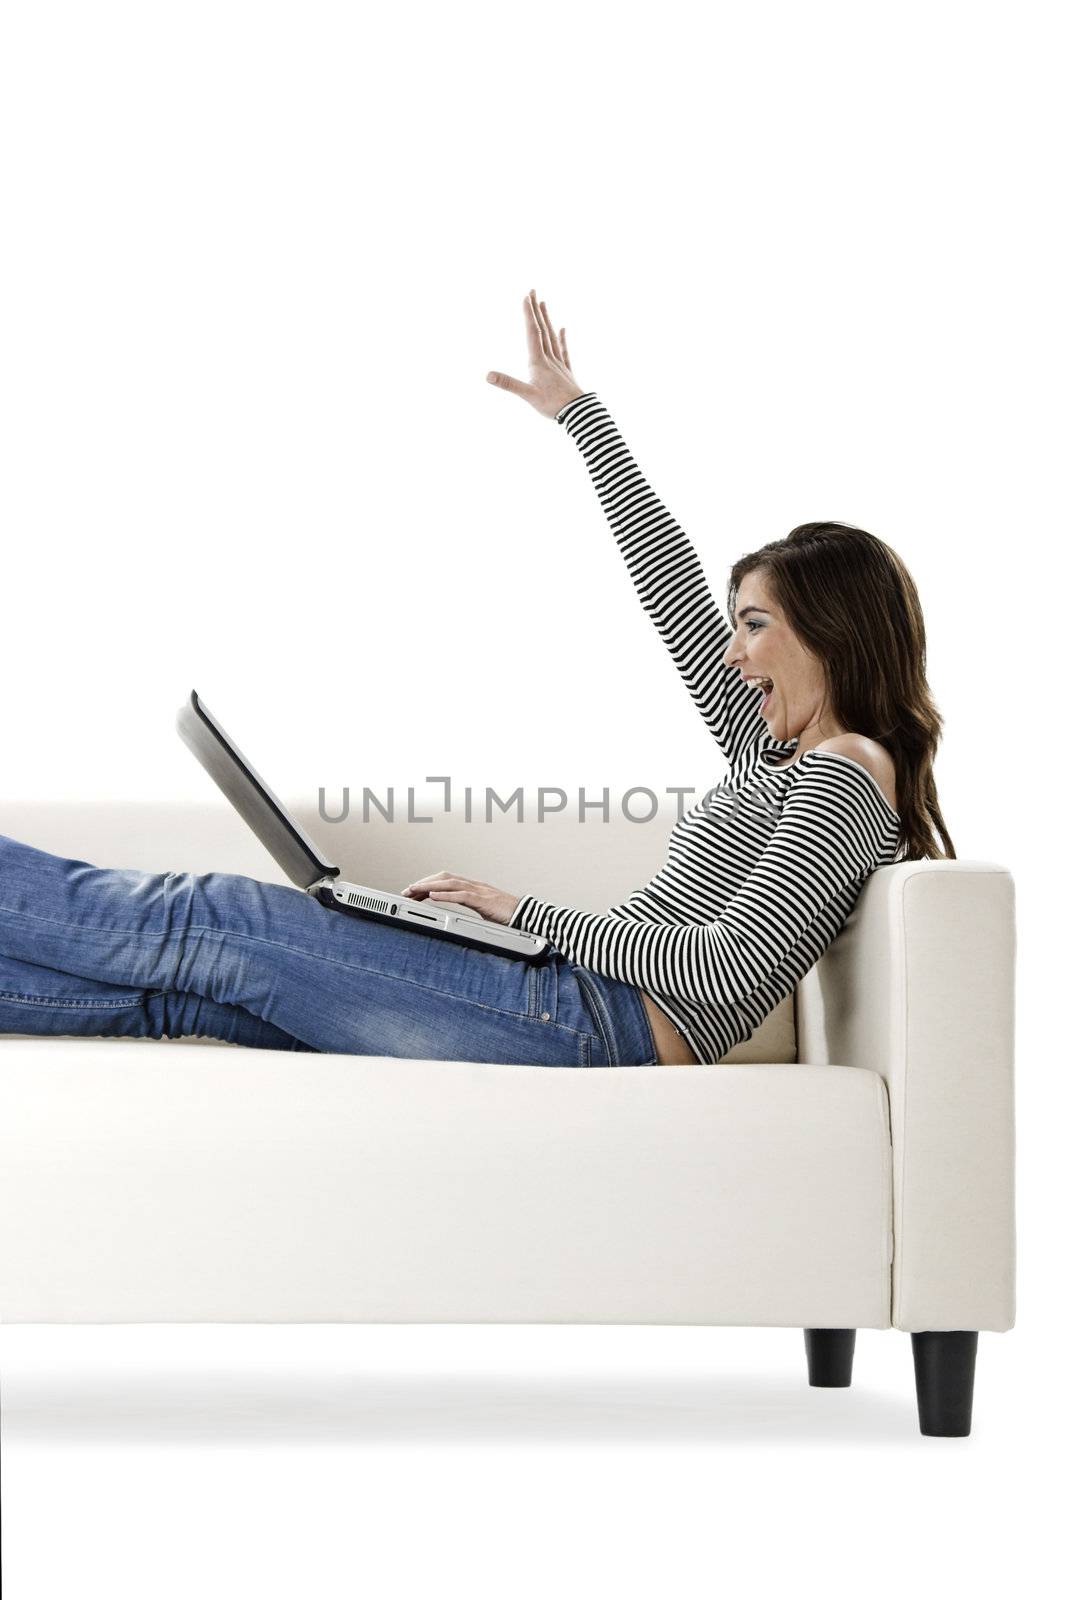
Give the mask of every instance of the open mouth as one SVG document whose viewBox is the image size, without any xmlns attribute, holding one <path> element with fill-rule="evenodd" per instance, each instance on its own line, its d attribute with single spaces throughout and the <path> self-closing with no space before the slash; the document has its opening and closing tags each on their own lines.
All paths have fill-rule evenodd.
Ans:
<svg viewBox="0 0 1089 1600">
<path fill-rule="evenodd" d="M 773 681 L 767 678 L 752 678 L 751 682 L 763 689 L 763 696 L 759 708 L 761 714 L 767 711 L 774 689 Z"/>
</svg>

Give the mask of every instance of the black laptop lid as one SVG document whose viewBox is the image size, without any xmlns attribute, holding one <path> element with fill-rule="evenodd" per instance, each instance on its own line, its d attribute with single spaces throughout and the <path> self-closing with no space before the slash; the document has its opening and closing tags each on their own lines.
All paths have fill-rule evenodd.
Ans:
<svg viewBox="0 0 1089 1600">
<path fill-rule="evenodd" d="M 212 716 L 194 688 L 189 699 L 178 712 L 176 724 L 180 736 L 210 776 L 288 876 L 299 888 L 307 888 L 321 877 L 336 877 L 341 869 L 326 860 Z"/>
</svg>

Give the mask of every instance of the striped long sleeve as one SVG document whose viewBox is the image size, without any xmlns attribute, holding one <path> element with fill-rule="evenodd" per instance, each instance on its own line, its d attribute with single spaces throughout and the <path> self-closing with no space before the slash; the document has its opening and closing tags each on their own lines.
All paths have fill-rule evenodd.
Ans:
<svg viewBox="0 0 1089 1600">
<path fill-rule="evenodd" d="M 648 484 L 596 392 L 586 392 L 563 407 L 555 418 L 577 442 L 644 610 L 648 611 L 703 719 L 731 766 L 767 729 L 759 712 L 761 690 L 744 684 L 737 670 L 727 670 L 722 658 L 734 632 L 712 595 L 701 562 L 689 539 Z"/>
<path fill-rule="evenodd" d="M 845 917 L 849 898 L 873 868 L 891 858 L 898 830 L 897 819 L 869 772 L 839 752 L 812 750 L 799 757 L 780 778 L 785 785 L 777 820 L 753 867 L 724 905 L 701 920 L 674 924 L 610 914 L 600 915 L 555 905 L 528 894 L 519 899 L 510 923 L 543 935 L 565 956 L 590 968 L 679 1003 L 681 1018 L 689 1018 L 684 1002 L 726 1007 L 754 994 L 805 938 L 807 931 L 836 901 Z M 668 863 L 655 881 L 668 887 L 671 871 Z"/>
</svg>

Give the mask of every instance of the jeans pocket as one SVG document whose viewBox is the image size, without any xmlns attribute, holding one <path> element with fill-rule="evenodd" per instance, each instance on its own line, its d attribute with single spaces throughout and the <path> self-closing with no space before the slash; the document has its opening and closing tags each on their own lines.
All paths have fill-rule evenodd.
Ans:
<svg viewBox="0 0 1089 1600">
<path fill-rule="evenodd" d="M 586 1064 L 613 1065 L 609 1043 L 610 1033 L 602 1014 L 600 1002 L 591 983 L 582 979 L 577 969 L 574 974 L 583 1002 L 585 1013 L 594 1031 L 583 1036 L 592 1041 L 592 1055 L 594 1060 Z"/>
<path fill-rule="evenodd" d="M 579 1036 L 586 1041 L 586 1057 L 580 1064 L 592 1067 L 610 1067 L 615 1064 L 611 1057 L 608 1045 L 604 1037 L 594 1033 Z"/>
</svg>

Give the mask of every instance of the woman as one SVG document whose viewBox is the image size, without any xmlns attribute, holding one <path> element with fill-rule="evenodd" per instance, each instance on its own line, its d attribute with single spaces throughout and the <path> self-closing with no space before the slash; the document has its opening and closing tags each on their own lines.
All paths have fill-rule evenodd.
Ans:
<svg viewBox="0 0 1089 1600">
<path fill-rule="evenodd" d="M 565 338 L 532 290 L 523 303 L 529 347 L 529 383 L 492 371 L 487 378 L 564 426 L 582 453 L 630 574 L 727 764 L 726 780 L 687 812 L 673 830 L 666 862 L 649 884 L 601 916 L 440 871 L 407 887 L 405 895 L 465 904 L 490 919 L 544 934 L 550 943 L 546 961 L 531 964 L 389 925 L 340 917 L 297 889 L 236 875 L 97 868 L 0 836 L 0 1033 L 213 1037 L 253 1047 L 503 1063 L 598 1066 L 715 1063 L 793 990 L 843 924 L 867 875 L 892 860 L 935 856 L 934 828 L 951 858 L 955 854 L 937 802 L 931 764 L 942 724 L 925 679 L 925 632 L 915 585 L 896 554 L 868 532 L 836 523 L 810 523 L 740 559 L 732 569 L 726 622 L 708 587 L 696 552 L 643 478 L 602 402 L 573 378 Z"/>
</svg>

